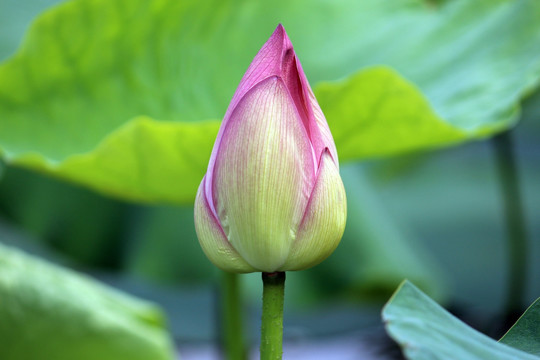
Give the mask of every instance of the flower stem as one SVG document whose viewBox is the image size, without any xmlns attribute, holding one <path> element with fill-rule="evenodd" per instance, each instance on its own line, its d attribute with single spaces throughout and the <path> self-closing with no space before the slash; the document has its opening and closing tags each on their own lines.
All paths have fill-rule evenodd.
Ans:
<svg viewBox="0 0 540 360">
<path fill-rule="evenodd" d="M 246 350 L 244 344 L 241 310 L 241 306 L 239 284 L 239 275 L 234 273 L 223 272 L 222 283 L 222 298 L 221 323 L 222 345 L 226 360 L 241 360 L 246 359 Z"/>
<path fill-rule="evenodd" d="M 523 207 L 519 185 L 518 174 L 514 150 L 512 142 L 511 133 L 507 131 L 493 138 L 502 193 L 507 233 L 507 246 L 509 265 L 509 271 L 507 291 L 507 297 L 505 306 L 506 316 L 510 316 L 513 313 L 520 314 L 524 303 L 527 278 L 527 263 L 528 245 Z"/>
<path fill-rule="evenodd" d="M 261 360 L 282 360 L 283 322 L 283 308 L 284 298 L 285 272 L 275 272 L 273 273 L 262 273 L 263 287 L 263 298 L 262 321 L 261 332 L 260 355 Z"/>
</svg>

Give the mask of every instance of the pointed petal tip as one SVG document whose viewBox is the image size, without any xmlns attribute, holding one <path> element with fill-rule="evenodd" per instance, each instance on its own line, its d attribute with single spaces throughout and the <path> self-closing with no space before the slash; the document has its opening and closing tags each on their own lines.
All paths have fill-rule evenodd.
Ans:
<svg viewBox="0 0 540 360">
<path fill-rule="evenodd" d="M 269 39 L 273 39 L 278 38 L 279 40 L 278 42 L 283 44 L 284 45 L 282 49 L 283 52 L 290 48 L 292 48 L 292 44 L 284 27 L 280 22 Z"/>
<path fill-rule="evenodd" d="M 325 155 L 329 155 L 331 160 L 335 164 L 339 171 L 339 161 L 336 156 L 330 149 L 328 146 L 325 146 L 322 150 L 322 151 L 318 159 L 317 165 L 319 170 L 323 160 L 323 158 Z"/>
<path fill-rule="evenodd" d="M 283 39 L 284 33 L 285 35 L 285 30 L 281 24 L 281 22 L 275 29 L 270 37 L 267 41 L 267 43 L 275 40 L 276 39 Z M 279 40 L 277 41 L 279 44 Z"/>
<path fill-rule="evenodd" d="M 285 34 L 286 36 L 286 32 L 284 26 L 283 27 L 282 23 L 279 23 L 276 28 L 274 32 L 274 34 L 282 34 L 280 35 Z"/>
</svg>

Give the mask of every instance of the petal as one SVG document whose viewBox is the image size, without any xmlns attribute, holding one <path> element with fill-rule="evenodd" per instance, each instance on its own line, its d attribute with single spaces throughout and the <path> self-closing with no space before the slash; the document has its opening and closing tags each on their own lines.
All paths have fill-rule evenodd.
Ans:
<svg viewBox="0 0 540 360">
<path fill-rule="evenodd" d="M 257 271 L 243 260 L 228 241 L 221 227 L 212 213 L 208 205 L 204 192 L 205 177 L 203 179 L 198 190 L 195 202 L 194 211 L 195 225 L 198 238 L 204 252 L 211 262 L 223 270 L 231 272 L 242 273 Z"/>
<path fill-rule="evenodd" d="M 314 158 L 318 161 L 321 157 L 323 151 L 327 148 L 339 169 L 337 153 L 333 138 L 326 120 L 315 97 L 299 60 L 296 55 L 291 42 L 283 27 L 279 25 L 270 39 L 263 47 L 246 73 L 233 100 L 232 104 L 236 104 L 237 95 L 245 91 L 245 86 L 253 86 L 252 79 L 261 79 L 265 76 L 276 75 L 282 77 L 299 113 L 314 148 Z M 261 58 L 267 60 L 261 62 Z"/>
<path fill-rule="evenodd" d="M 339 165 L 336 147 L 328 125 L 324 115 L 314 95 L 299 61 L 297 59 L 295 63 L 298 75 L 298 76 L 302 91 L 304 105 L 307 113 L 308 121 L 308 131 L 313 148 L 317 159 L 321 159 L 322 154 L 327 148 L 338 169 L 339 169 Z"/>
<path fill-rule="evenodd" d="M 324 148 L 328 148 L 337 166 L 339 166 L 336 148 L 325 118 L 313 94 L 306 77 L 294 51 L 292 44 L 281 23 L 257 54 L 244 75 L 230 103 L 217 136 L 210 159 L 207 174 L 207 198 L 213 198 L 213 175 L 217 152 L 223 137 L 223 133 L 232 113 L 235 109 L 238 103 L 250 89 L 260 82 L 270 77 L 277 76 L 281 77 L 285 83 L 288 92 L 293 101 L 304 126 L 305 130 L 313 145 L 313 159 L 314 169 L 318 168 L 318 162 Z M 217 216 L 214 204 L 210 204 L 213 213 Z"/>
<path fill-rule="evenodd" d="M 290 246 L 294 240 L 314 184 L 312 149 L 300 118 L 281 78 L 272 77 L 263 81 L 251 89 L 238 104 L 226 127 L 216 160 L 214 178 L 213 199 L 222 227 L 230 242 L 242 257 L 251 265 L 261 271 L 272 272 L 281 266 L 288 256 Z"/>
<path fill-rule="evenodd" d="M 280 23 L 271 36 L 259 51 L 246 71 L 231 101 L 224 118 L 228 118 L 238 103 L 248 91 L 263 80 L 275 76 L 281 76 L 282 62 L 285 51 L 292 46 L 288 38 L 282 25 Z"/>
<path fill-rule="evenodd" d="M 329 151 L 325 150 L 321 158 L 318 177 L 303 219 L 297 233 L 297 237 L 292 247 L 287 260 L 278 271 L 302 270 L 316 265 L 329 256 L 339 244 L 344 231 L 347 213 L 345 190 L 338 169 L 333 160 Z"/>
<path fill-rule="evenodd" d="M 240 101 L 248 91 L 263 80 L 275 76 L 279 76 L 281 72 L 281 61 L 284 45 L 284 37 L 285 31 L 280 24 L 269 39 L 259 51 L 250 65 L 243 77 L 229 105 L 223 120 L 212 151 L 207 172 L 207 176 L 206 195 L 208 199 L 213 199 L 213 180 L 214 168 L 217 156 L 217 152 L 220 146 L 223 136 L 231 115 Z M 210 206 L 215 216 L 218 216 L 214 206 L 211 202 Z"/>
</svg>

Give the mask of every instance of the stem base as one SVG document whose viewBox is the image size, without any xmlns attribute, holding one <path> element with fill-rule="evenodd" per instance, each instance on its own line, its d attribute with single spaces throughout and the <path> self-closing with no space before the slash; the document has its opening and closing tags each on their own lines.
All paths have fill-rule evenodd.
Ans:
<svg viewBox="0 0 540 360">
<path fill-rule="evenodd" d="M 261 360 L 282 360 L 283 324 L 283 312 L 284 296 L 285 272 L 275 272 L 273 273 L 262 273 L 263 287 L 263 304 L 261 333 L 260 356 Z"/>
</svg>

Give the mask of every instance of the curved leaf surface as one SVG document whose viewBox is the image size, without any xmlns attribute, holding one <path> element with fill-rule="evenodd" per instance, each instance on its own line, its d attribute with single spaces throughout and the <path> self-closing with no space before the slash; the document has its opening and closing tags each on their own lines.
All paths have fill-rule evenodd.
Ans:
<svg viewBox="0 0 540 360">
<path fill-rule="evenodd" d="M 540 357 L 540 299 L 537 299 L 526 311 L 503 337 L 498 341 L 504 344 L 508 345 L 526 352 Z"/>
<path fill-rule="evenodd" d="M 135 299 L 99 284 L 93 280 L 25 254 L 12 248 L 0 244 L 0 330 L 1 343 L 0 350 L 0 357 L 5 360 L 28 359 L 52 359 L 59 360 L 78 359 L 83 360 L 104 359 L 141 359 L 174 359 L 171 341 L 165 329 L 163 315 L 154 305 Z"/>
<path fill-rule="evenodd" d="M 82 184 L 106 194 L 141 202 L 188 203 L 193 200 L 194 194 L 205 171 L 213 143 L 219 128 L 219 121 L 208 121 L 196 123 L 172 122 L 157 121 L 147 117 L 138 117 L 128 122 L 102 140 L 93 151 L 83 154 L 76 154 L 69 156 L 62 161 L 52 161 L 38 153 L 32 153 L 12 158 L 12 163 L 54 175 Z"/>
<path fill-rule="evenodd" d="M 342 160 L 351 160 L 392 155 L 420 149 L 434 148 L 462 141 L 473 135 L 469 132 L 445 121 L 435 113 L 428 101 L 418 89 L 390 68 L 376 67 L 361 71 L 341 82 L 323 83 L 317 87 L 317 97 L 327 117 Z"/>
<path fill-rule="evenodd" d="M 491 134 L 513 125 L 517 119 L 519 100 L 537 86 L 540 74 L 540 3 L 536 1 L 481 0 L 477 1 L 458 0 L 437 5 L 418 0 L 401 0 L 389 4 L 375 0 L 331 2 L 309 1 L 260 3 L 223 1 L 74 0 L 60 5 L 42 14 L 33 25 L 19 51 L 0 66 L 0 150 L 9 161 L 81 183 L 106 193 L 137 201 L 190 202 L 204 170 L 214 134 L 202 120 L 221 118 L 238 82 L 253 56 L 279 21 L 285 25 L 312 83 L 346 78 L 343 82 L 322 85 L 315 89 L 345 159 L 351 160 L 446 145 Z M 165 136 L 158 147 L 140 141 L 156 141 L 158 121 L 143 125 L 129 121 L 141 117 L 178 122 L 168 125 L 175 136 Z M 105 156 L 108 170 L 121 163 L 121 168 L 106 175 L 100 160 Z M 381 68 L 359 69 L 380 64 L 392 67 L 401 75 Z M 144 163 L 148 165 L 143 171 L 135 165 Z M 187 122 L 194 122 L 187 132 L 184 127 Z M 172 175 L 170 167 L 179 166 Z M 180 164 L 167 162 L 175 158 Z M 112 153 L 104 153 L 108 145 Z"/>
<path fill-rule="evenodd" d="M 404 281 L 383 309 L 382 316 L 385 323 L 386 329 L 390 336 L 400 344 L 406 357 L 411 360 L 424 359 L 452 359 L 471 360 L 496 359 L 537 360 L 537 357 L 497 342 L 485 335 L 469 327 L 449 313 L 423 293 L 410 282 Z"/>
</svg>

